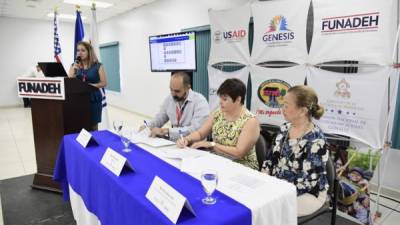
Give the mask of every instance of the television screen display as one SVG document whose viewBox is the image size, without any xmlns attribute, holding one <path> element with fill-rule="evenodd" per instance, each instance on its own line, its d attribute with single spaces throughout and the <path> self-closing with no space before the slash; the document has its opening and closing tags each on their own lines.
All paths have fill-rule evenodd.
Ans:
<svg viewBox="0 0 400 225">
<path fill-rule="evenodd" d="M 183 33 L 165 34 L 166 35 L 150 36 L 149 41 L 151 64 L 151 71 L 156 72 L 175 71 L 179 70 L 194 71 L 196 70 L 196 57 L 195 36 L 195 32 L 181 32 Z"/>
</svg>

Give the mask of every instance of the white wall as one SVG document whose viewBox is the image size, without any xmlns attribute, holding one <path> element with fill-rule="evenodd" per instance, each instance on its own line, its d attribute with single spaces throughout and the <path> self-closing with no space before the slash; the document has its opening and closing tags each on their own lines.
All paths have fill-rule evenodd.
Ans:
<svg viewBox="0 0 400 225">
<path fill-rule="evenodd" d="M 0 66 L 1 70 L 0 79 L 0 107 L 5 106 L 14 106 L 22 103 L 22 100 L 17 97 L 16 77 L 26 73 L 27 70 L 34 67 L 38 61 L 54 61 L 53 30 L 54 29 L 52 20 L 45 21 L 41 20 L 23 19 L 0 17 Z M 59 32 L 61 44 L 63 63 L 67 66 L 66 71 L 73 60 L 74 23 L 63 23 L 59 22 Z"/>
<path fill-rule="evenodd" d="M 169 73 L 152 73 L 150 70 L 148 36 L 175 32 L 179 32 L 181 29 L 205 25 L 209 25 L 208 14 L 208 9 L 226 9 L 246 3 L 249 0 L 159 0 L 152 3 L 106 21 L 99 25 L 99 43 L 105 43 L 119 41 L 120 45 L 121 94 L 108 92 L 107 95 L 109 103 L 139 113 L 150 116 L 154 116 L 159 109 L 163 99 L 169 94 Z"/>
</svg>

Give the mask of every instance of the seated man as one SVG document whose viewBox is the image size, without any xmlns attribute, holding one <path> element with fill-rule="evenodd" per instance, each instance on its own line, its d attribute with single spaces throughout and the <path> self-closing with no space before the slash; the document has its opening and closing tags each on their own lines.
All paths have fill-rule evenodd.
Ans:
<svg viewBox="0 0 400 225">
<path fill-rule="evenodd" d="M 186 72 L 181 71 L 177 72 L 173 72 L 170 81 L 170 88 L 171 94 L 164 101 L 159 112 L 152 121 L 151 121 L 146 125 L 150 128 L 152 137 L 168 137 L 170 140 L 175 141 L 181 136 L 185 136 L 200 128 L 200 127 L 207 118 L 209 114 L 209 106 L 207 101 L 204 96 L 191 90 L 191 80 L 189 75 Z M 172 128 L 161 128 L 169 121 L 171 122 Z M 139 130 L 145 129 L 145 126 L 141 126 Z"/>
</svg>

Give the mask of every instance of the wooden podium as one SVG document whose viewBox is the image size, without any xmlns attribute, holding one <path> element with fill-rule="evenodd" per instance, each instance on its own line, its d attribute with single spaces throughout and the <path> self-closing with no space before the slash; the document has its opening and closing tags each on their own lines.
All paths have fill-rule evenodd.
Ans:
<svg viewBox="0 0 400 225">
<path fill-rule="evenodd" d="M 37 168 L 37 172 L 34 177 L 32 187 L 52 191 L 61 192 L 60 185 L 52 180 L 53 175 L 53 171 L 62 139 L 65 134 L 78 133 L 83 128 L 91 130 L 90 97 L 90 93 L 98 89 L 74 78 L 64 78 L 65 100 L 44 99 L 36 98 L 32 98 L 31 110 L 32 118 L 34 139 Z"/>
</svg>

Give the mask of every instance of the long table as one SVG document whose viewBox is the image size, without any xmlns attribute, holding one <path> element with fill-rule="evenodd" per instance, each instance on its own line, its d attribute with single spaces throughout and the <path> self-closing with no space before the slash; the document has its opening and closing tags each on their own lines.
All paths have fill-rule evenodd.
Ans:
<svg viewBox="0 0 400 225">
<path fill-rule="evenodd" d="M 108 131 L 92 132 L 99 145 L 83 148 L 76 140 L 77 134 L 64 136 L 60 149 L 55 170 L 54 178 L 62 184 L 65 201 L 70 199 L 74 214 L 78 223 L 88 225 L 89 223 L 109 225 L 142 224 L 172 224 L 160 211 L 144 197 L 154 177 L 157 176 L 164 180 L 187 198 L 196 213 L 195 217 L 189 214 L 183 214 L 177 224 L 251 224 L 255 225 L 262 224 L 297 224 L 296 209 L 296 191 L 294 186 L 288 183 L 247 168 L 216 155 L 208 154 L 201 157 L 182 160 L 170 159 L 167 155 L 168 151 L 177 147 L 156 148 L 140 145 L 131 145 L 132 153 L 123 153 L 119 150 L 123 148 L 119 137 Z M 120 177 L 115 176 L 99 163 L 107 147 L 110 147 L 126 157 L 135 169 L 135 172 L 123 172 Z M 199 171 L 205 168 L 211 168 L 218 171 L 219 177 L 218 191 L 213 195 L 217 197 L 217 203 L 211 206 L 203 205 L 201 201 L 205 194 L 199 181 L 200 175 Z M 187 172 L 180 172 L 185 168 Z M 189 163 L 191 168 L 186 168 Z"/>
</svg>

